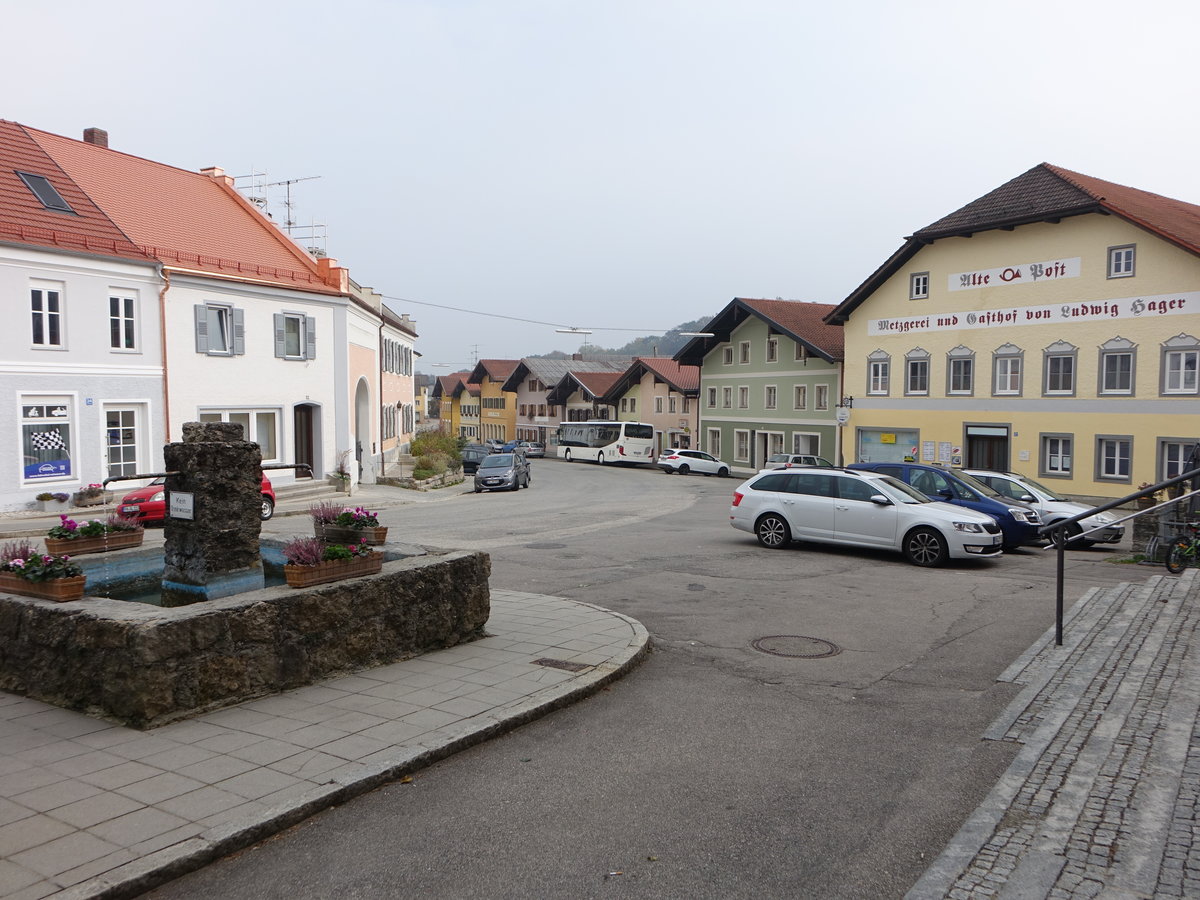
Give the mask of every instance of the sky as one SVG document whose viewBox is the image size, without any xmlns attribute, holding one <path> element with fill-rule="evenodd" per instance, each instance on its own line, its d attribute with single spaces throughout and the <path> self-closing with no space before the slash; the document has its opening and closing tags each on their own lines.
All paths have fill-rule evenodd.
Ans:
<svg viewBox="0 0 1200 900">
<path fill-rule="evenodd" d="M 1195 1 L 872 0 L 832 4 L 793 0 L 347 0 L 332 4 L 295 0 L 10 3 L 0 118 L 75 138 L 91 125 L 108 130 L 111 148 L 191 170 L 218 165 L 250 191 L 258 183 L 276 222 L 289 219 L 283 182 L 291 181 L 291 215 L 303 244 L 315 243 L 417 323 L 418 371 L 441 375 L 483 359 L 577 350 L 583 342 L 611 348 L 717 312 L 736 296 L 839 303 L 912 233 L 1042 162 L 1200 204 L 1200 118 L 1195 97 L 1194 43 L 1200 12 Z"/>
</svg>

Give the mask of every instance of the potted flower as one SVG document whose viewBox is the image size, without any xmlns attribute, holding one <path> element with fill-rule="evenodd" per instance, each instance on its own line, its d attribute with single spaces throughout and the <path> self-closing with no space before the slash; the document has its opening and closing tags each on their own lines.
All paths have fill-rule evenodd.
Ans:
<svg viewBox="0 0 1200 900">
<path fill-rule="evenodd" d="M 45 512 L 57 512 L 62 509 L 67 508 L 70 500 L 70 495 L 64 492 L 43 492 L 36 495 L 35 500 L 38 502 L 40 511 Z"/>
<path fill-rule="evenodd" d="M 376 514 L 362 507 L 350 508 L 330 503 L 318 503 L 309 508 L 314 524 L 314 535 L 330 542 L 349 542 L 356 543 L 363 540 L 372 545 L 383 544 L 386 540 L 388 527 L 380 525 Z"/>
<path fill-rule="evenodd" d="M 0 547 L 0 590 L 9 593 L 58 601 L 77 600 L 83 597 L 86 579 L 81 568 L 66 555 L 51 555 L 38 553 L 28 541 L 13 541 Z"/>
<path fill-rule="evenodd" d="M 1153 507 L 1162 501 L 1161 492 L 1155 492 L 1155 493 L 1142 497 L 1137 498 L 1136 503 L 1137 508 L 1142 509 L 1148 509 Z M 1138 485 L 1137 490 L 1140 491 L 1153 487 L 1150 482 L 1144 482 Z"/>
<path fill-rule="evenodd" d="M 341 492 L 349 494 L 351 489 L 351 475 L 347 467 L 347 463 L 349 455 L 349 450 L 341 452 L 338 456 L 338 461 L 335 470 L 328 475 L 329 483 L 336 489 Z"/>
<path fill-rule="evenodd" d="M 99 552 L 141 546 L 144 535 L 143 527 L 140 522 L 118 515 L 111 515 L 104 521 L 94 519 L 81 524 L 61 513 L 60 524 L 49 529 L 45 540 L 47 551 L 52 554 L 69 552 L 76 555 L 83 553 Z"/>
<path fill-rule="evenodd" d="M 105 499 L 105 492 L 102 484 L 98 483 L 90 483 L 87 487 L 80 490 L 74 495 L 73 502 L 75 506 L 82 507 L 101 505 Z"/>
<path fill-rule="evenodd" d="M 286 561 L 284 568 L 285 578 L 289 586 L 299 588 L 381 572 L 383 554 L 375 551 L 364 541 L 348 544 L 326 543 L 317 537 L 298 537 L 284 545 L 283 551 Z"/>
</svg>

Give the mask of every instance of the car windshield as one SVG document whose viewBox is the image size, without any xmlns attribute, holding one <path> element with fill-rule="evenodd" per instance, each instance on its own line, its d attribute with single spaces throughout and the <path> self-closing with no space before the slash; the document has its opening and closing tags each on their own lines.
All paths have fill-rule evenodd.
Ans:
<svg viewBox="0 0 1200 900">
<path fill-rule="evenodd" d="M 1037 492 L 1042 494 L 1047 498 L 1056 501 L 1068 501 L 1068 498 L 1032 479 L 1021 476 L 1019 484 L 1032 488 Z"/>
<path fill-rule="evenodd" d="M 480 468 L 510 468 L 513 464 L 513 454 L 503 453 L 505 454 L 493 454 L 484 459 L 480 463 Z"/>
<path fill-rule="evenodd" d="M 890 475 L 880 475 L 869 480 L 869 482 L 881 483 L 892 489 L 894 495 L 892 499 L 897 499 L 904 503 L 926 503 L 933 502 L 929 497 Z"/>
<path fill-rule="evenodd" d="M 1008 500 L 1003 495 L 990 486 L 961 470 L 955 469 L 953 472 L 954 476 L 984 496 L 995 499 Z"/>
</svg>

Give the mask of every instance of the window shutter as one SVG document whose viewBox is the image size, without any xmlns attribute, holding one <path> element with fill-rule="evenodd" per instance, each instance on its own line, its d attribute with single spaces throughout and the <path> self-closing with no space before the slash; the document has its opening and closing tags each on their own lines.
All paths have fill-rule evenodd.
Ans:
<svg viewBox="0 0 1200 900">
<path fill-rule="evenodd" d="M 285 316 L 277 313 L 273 315 L 274 327 L 274 355 L 277 359 L 286 357 L 285 337 Z"/>
<path fill-rule="evenodd" d="M 194 305 L 194 312 L 196 352 L 201 353 L 208 353 L 207 310 L 206 305 Z"/>
<path fill-rule="evenodd" d="M 305 359 L 315 359 L 316 353 L 315 345 L 316 343 L 316 324 L 315 317 L 305 316 L 305 338 L 306 342 L 305 351 Z"/>
<path fill-rule="evenodd" d="M 245 355 L 245 341 L 244 310 L 237 308 L 231 310 L 232 316 L 234 345 L 233 350 L 234 355 Z"/>
</svg>

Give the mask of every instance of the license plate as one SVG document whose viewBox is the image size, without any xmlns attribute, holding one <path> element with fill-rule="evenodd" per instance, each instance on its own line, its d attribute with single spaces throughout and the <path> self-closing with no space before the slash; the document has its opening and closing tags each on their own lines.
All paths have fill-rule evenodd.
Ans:
<svg viewBox="0 0 1200 900">
<path fill-rule="evenodd" d="M 139 507 L 135 505 L 125 505 L 127 506 L 122 506 L 120 511 L 123 513 L 135 513 L 139 511 Z"/>
</svg>

